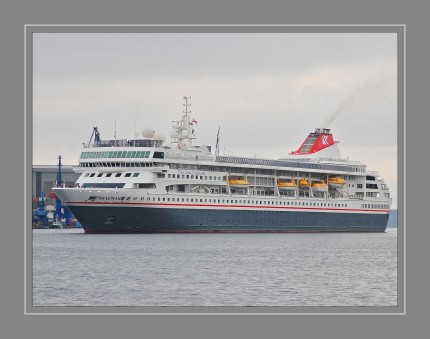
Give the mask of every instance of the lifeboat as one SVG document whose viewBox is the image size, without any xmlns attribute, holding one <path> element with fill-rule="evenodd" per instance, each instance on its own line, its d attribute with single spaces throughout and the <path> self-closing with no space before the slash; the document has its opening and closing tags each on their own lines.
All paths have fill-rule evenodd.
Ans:
<svg viewBox="0 0 430 339">
<path fill-rule="evenodd" d="M 323 181 L 317 181 L 319 182 L 312 183 L 311 187 L 313 192 L 325 192 L 327 189 L 328 188 L 326 183 Z"/>
<path fill-rule="evenodd" d="M 346 181 L 340 176 L 333 176 L 329 178 L 328 181 L 329 186 L 333 188 L 339 188 L 343 187 L 346 183 Z"/>
<path fill-rule="evenodd" d="M 250 184 L 248 179 L 245 177 L 229 177 L 229 185 L 232 187 L 249 187 Z"/>
<path fill-rule="evenodd" d="M 295 190 L 297 187 L 296 183 L 292 180 L 286 180 L 278 179 L 277 181 L 277 185 L 279 190 Z"/>
<path fill-rule="evenodd" d="M 302 187 L 309 188 L 310 186 L 310 184 L 308 180 L 304 178 L 303 178 L 299 180 L 299 184 L 301 188 Z"/>
</svg>

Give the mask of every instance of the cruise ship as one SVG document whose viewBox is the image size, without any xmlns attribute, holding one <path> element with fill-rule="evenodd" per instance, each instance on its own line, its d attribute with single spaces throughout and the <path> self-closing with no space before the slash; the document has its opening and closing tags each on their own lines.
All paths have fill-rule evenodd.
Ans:
<svg viewBox="0 0 430 339">
<path fill-rule="evenodd" d="M 185 109 L 181 114 L 181 119 L 173 122 L 170 145 L 151 130 L 143 130 L 141 136 L 128 139 L 101 140 L 99 129 L 95 126 L 89 143 L 83 145 L 78 165 L 74 168 L 80 175 L 74 187 L 57 187 L 52 189 L 77 218 L 87 233 L 156 233 L 243 232 L 385 232 L 391 205 L 390 191 L 378 172 L 368 170 L 365 164 L 342 157 L 330 129 L 318 128 L 311 132 L 297 150 L 280 159 L 220 155 L 218 141 L 215 149 L 206 145 L 196 145 L 196 121 L 189 110 L 189 98 L 185 96 Z"/>
</svg>

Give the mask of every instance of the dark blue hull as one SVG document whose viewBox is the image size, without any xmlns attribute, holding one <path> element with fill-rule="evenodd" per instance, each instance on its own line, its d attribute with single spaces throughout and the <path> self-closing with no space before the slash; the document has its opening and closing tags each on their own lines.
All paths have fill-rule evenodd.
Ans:
<svg viewBox="0 0 430 339">
<path fill-rule="evenodd" d="M 224 232 L 283 232 L 385 232 L 389 215 L 376 213 L 349 213 L 327 212 L 285 211 L 241 210 L 217 209 L 186 209 L 180 208 L 128 207 L 82 206 L 69 206 L 70 210 L 80 222 L 87 233 L 184 233 L 188 232 L 195 233 Z"/>
</svg>

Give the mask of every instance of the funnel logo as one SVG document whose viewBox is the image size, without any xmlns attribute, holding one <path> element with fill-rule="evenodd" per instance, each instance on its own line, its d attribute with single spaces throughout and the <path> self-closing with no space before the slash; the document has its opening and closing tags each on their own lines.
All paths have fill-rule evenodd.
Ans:
<svg viewBox="0 0 430 339">
<path fill-rule="evenodd" d="M 322 143 L 325 145 L 329 144 L 328 143 L 328 136 L 327 135 L 323 135 L 322 138 Z"/>
</svg>

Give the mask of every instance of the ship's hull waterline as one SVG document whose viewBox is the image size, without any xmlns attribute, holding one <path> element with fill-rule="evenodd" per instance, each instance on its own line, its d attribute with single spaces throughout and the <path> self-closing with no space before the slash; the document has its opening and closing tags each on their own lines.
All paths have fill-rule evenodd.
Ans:
<svg viewBox="0 0 430 339">
<path fill-rule="evenodd" d="M 211 233 L 216 232 L 239 233 L 285 233 L 292 232 L 296 233 L 307 232 L 385 232 L 389 213 L 368 213 L 285 211 L 213 209 L 185 208 L 129 207 L 123 206 L 114 207 L 108 206 L 69 206 L 73 213 L 83 225 L 86 233 Z"/>
</svg>

